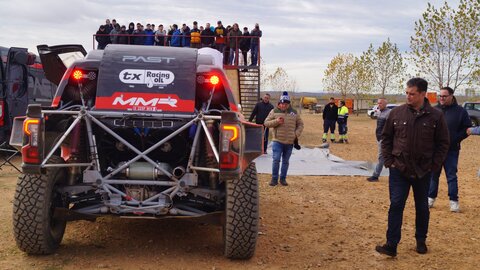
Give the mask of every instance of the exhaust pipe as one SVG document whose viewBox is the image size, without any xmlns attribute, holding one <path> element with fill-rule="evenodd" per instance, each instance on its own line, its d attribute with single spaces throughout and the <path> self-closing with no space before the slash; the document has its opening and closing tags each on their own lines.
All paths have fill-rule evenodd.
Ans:
<svg viewBox="0 0 480 270">
<path fill-rule="evenodd" d="M 179 166 L 173 169 L 173 175 L 177 178 L 181 178 L 185 173 L 185 168 L 183 166 Z"/>
</svg>

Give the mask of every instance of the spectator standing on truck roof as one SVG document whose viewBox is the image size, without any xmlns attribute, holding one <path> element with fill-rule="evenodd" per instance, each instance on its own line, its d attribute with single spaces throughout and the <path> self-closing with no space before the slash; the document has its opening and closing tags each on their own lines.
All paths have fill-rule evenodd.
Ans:
<svg viewBox="0 0 480 270">
<path fill-rule="evenodd" d="M 114 29 L 114 27 L 111 23 L 109 19 L 106 19 L 105 26 L 104 24 L 106 33 L 110 34 L 109 33 Z"/>
<path fill-rule="evenodd" d="M 134 44 L 137 45 L 145 45 L 145 32 L 143 29 L 143 25 L 137 23 L 137 28 L 134 32 Z"/>
<path fill-rule="evenodd" d="M 145 45 L 154 45 L 154 30 L 152 28 L 151 24 L 147 24 L 145 31 Z"/>
<path fill-rule="evenodd" d="M 171 43 L 170 46 L 175 47 L 181 47 L 181 40 L 182 36 L 181 32 L 176 24 L 173 24 L 172 29 L 173 31 L 171 39 Z"/>
<path fill-rule="evenodd" d="M 332 96 L 329 100 L 329 104 L 326 105 L 323 111 L 322 115 L 324 123 L 323 124 L 324 132 L 322 137 L 322 141 L 324 144 L 327 140 L 328 132 L 330 129 L 330 139 L 332 143 L 335 142 L 335 127 L 338 117 L 338 108 L 335 103 L 335 100 Z"/>
<path fill-rule="evenodd" d="M 378 108 L 379 112 L 377 116 L 377 120 L 375 134 L 377 142 L 378 150 L 378 163 L 375 168 L 372 176 L 366 179 L 369 181 L 372 182 L 378 181 L 380 175 L 383 169 L 384 165 L 384 159 L 381 150 L 381 134 L 391 110 L 391 109 L 387 107 L 387 102 L 386 98 L 382 97 L 377 100 Z"/>
<path fill-rule="evenodd" d="M 224 51 L 226 40 L 227 31 L 226 30 L 223 26 L 221 21 L 218 21 L 217 23 L 217 27 L 216 27 L 214 32 L 215 36 L 215 47 L 219 52 L 223 53 Z"/>
<path fill-rule="evenodd" d="M 386 167 L 390 169 L 389 182 L 390 207 L 388 213 L 388 227 L 386 235 L 386 244 L 376 246 L 376 252 L 393 257 L 397 255 L 397 246 L 401 238 L 401 232 L 403 213 L 410 189 L 412 187 L 415 204 L 416 214 L 415 224 L 416 228 L 415 237 L 417 242 L 416 249 L 417 253 L 422 254 L 427 253 L 426 241 L 429 221 L 428 192 L 432 171 L 438 171 L 441 167 L 449 149 L 449 141 L 448 128 L 443 114 L 431 106 L 426 96 L 428 82 L 421 78 L 413 78 L 408 81 L 406 90 L 407 100 L 405 104 L 392 109 L 382 132 L 382 154 L 384 158 Z"/>
<path fill-rule="evenodd" d="M 210 23 L 206 23 L 205 29 L 202 31 L 201 36 L 202 47 L 208 47 L 212 48 L 214 46 L 215 38 L 215 34 L 211 29 Z"/>
<path fill-rule="evenodd" d="M 247 55 L 249 50 L 250 50 L 250 45 L 251 41 L 250 34 L 247 27 L 244 27 L 243 29 L 242 38 L 240 42 L 240 49 L 242 53 L 243 59 L 243 65 L 246 66 L 248 65 Z"/>
<path fill-rule="evenodd" d="M 191 31 L 189 27 L 185 24 L 183 24 L 182 29 L 182 33 L 183 37 L 182 40 L 182 46 L 185 47 L 190 47 L 191 41 Z"/>
<path fill-rule="evenodd" d="M 338 120 L 337 118 L 339 133 L 339 139 L 338 143 L 348 143 L 347 130 L 348 132 L 347 122 L 349 114 L 349 110 L 348 109 L 345 105 L 345 101 L 341 100 L 343 101 L 340 101 L 340 106 L 338 109 Z"/>
<path fill-rule="evenodd" d="M 121 26 L 117 23 L 116 19 L 112 19 L 112 23 L 111 24 L 113 29 L 111 30 L 115 29 L 115 28 L 118 24 L 119 28 Z"/>
<path fill-rule="evenodd" d="M 229 42 L 228 41 L 228 37 L 229 33 L 232 28 L 229 24 L 226 28 L 226 41 L 223 54 L 224 64 L 227 65 L 229 64 L 230 46 Z"/>
<path fill-rule="evenodd" d="M 467 129 L 472 126 L 467 112 L 463 107 L 459 106 L 454 95 L 454 90 L 449 87 L 440 88 L 439 103 L 435 108 L 436 108 L 443 112 L 445 118 L 447 123 L 450 139 L 450 146 L 445 160 L 443 166 L 447 180 L 448 188 L 448 194 L 450 202 L 450 211 L 454 212 L 458 212 L 460 211 L 458 199 L 458 182 L 457 173 L 460 148 L 461 141 L 467 138 Z M 433 207 L 438 193 L 439 178 L 441 173 L 441 166 L 438 171 L 433 171 L 430 184 L 428 199 L 429 207 Z"/>
<path fill-rule="evenodd" d="M 110 34 L 110 40 L 112 44 L 118 44 L 118 34 L 120 33 L 120 29 L 121 30 L 119 25 L 117 24 L 116 24 L 109 34 Z"/>
<path fill-rule="evenodd" d="M 128 37 L 128 42 L 129 40 L 128 44 L 134 44 L 134 41 L 133 34 L 135 30 L 135 24 L 132 22 L 130 22 L 129 25 L 127 32 L 129 36 Z"/>
<path fill-rule="evenodd" d="M 191 37 L 190 43 L 191 41 L 190 47 L 193 48 L 201 48 L 201 40 L 200 36 L 201 34 L 199 28 L 198 30 L 198 25 L 197 21 L 194 21 L 193 23 L 193 27 L 190 33 Z"/>
<path fill-rule="evenodd" d="M 255 123 L 258 124 L 262 124 L 264 128 L 264 155 L 265 153 L 266 155 L 268 146 L 269 128 L 264 125 L 264 122 L 268 115 L 274 108 L 274 107 L 270 102 L 270 94 L 266 93 L 263 97 L 261 101 L 256 104 L 249 118 L 249 122 L 252 122 L 253 118 L 255 118 Z"/>
<path fill-rule="evenodd" d="M 294 141 L 300 137 L 304 127 L 303 121 L 297 111 L 290 107 L 290 97 L 288 96 L 288 92 L 284 92 L 280 99 L 276 108 L 270 111 L 264 123 L 267 128 L 273 128 L 272 149 L 273 153 L 272 176 L 270 186 L 276 186 L 280 177 L 280 183 L 284 186 L 288 185 L 286 178 L 289 165 L 289 161 L 294 145 Z M 280 167 L 280 160 L 281 164 L 281 170 Z M 279 175 L 279 169 L 280 171 L 280 176 Z"/>
<path fill-rule="evenodd" d="M 162 24 L 161 23 L 158 27 L 158 29 L 155 33 L 155 45 L 158 46 L 165 46 L 166 38 L 166 31 L 164 29 Z"/>
<path fill-rule="evenodd" d="M 232 28 L 231 29 L 228 34 L 229 45 L 230 49 L 229 58 L 229 64 L 231 65 L 235 65 L 235 61 L 238 62 L 238 57 L 239 49 L 242 33 L 237 23 L 234 23 Z"/>
<path fill-rule="evenodd" d="M 173 25 L 170 25 L 167 34 L 168 38 L 167 36 L 167 46 L 172 46 L 171 43 L 172 37 L 175 30 L 174 31 Z"/>
<path fill-rule="evenodd" d="M 255 27 L 251 32 L 250 35 L 252 36 L 251 41 L 251 65 L 254 66 L 258 65 L 258 57 L 259 45 L 260 41 L 259 40 L 262 36 L 262 30 L 261 32 L 258 22 L 257 24 L 256 22 Z"/>
<path fill-rule="evenodd" d="M 120 29 L 119 35 L 118 38 L 118 44 L 129 44 L 128 41 L 129 37 L 128 36 L 127 37 L 128 33 L 126 30 L 126 26 L 124 25 L 122 25 Z"/>
<path fill-rule="evenodd" d="M 106 34 L 108 34 L 105 29 L 105 27 L 104 25 L 100 25 L 99 29 L 96 33 L 95 40 L 98 42 L 97 49 L 103 50 L 109 44 L 110 40 L 109 36 Z"/>
</svg>

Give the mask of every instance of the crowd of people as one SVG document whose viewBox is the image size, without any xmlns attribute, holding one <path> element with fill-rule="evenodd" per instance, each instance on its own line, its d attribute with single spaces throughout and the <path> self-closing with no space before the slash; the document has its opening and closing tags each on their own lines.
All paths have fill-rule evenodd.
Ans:
<svg viewBox="0 0 480 270">
<path fill-rule="evenodd" d="M 129 22 L 128 28 L 124 25 L 120 25 L 114 18 L 112 21 L 106 18 L 106 24 L 100 25 L 95 37 L 96 41 L 98 42 L 97 49 L 103 49 L 109 44 L 127 44 L 138 45 L 161 46 L 201 48 L 207 47 L 216 49 L 224 54 L 224 64 L 231 65 L 248 65 L 248 54 L 250 51 L 250 65 L 258 65 L 258 58 L 260 38 L 263 36 L 258 22 L 250 32 L 248 27 L 243 27 L 243 32 L 237 23 L 224 27 L 221 21 L 217 21 L 217 26 L 215 27 L 207 23 L 203 26 L 199 26 L 198 22 L 194 21 L 191 27 L 184 23 L 180 28 L 177 24 L 166 26 L 160 23 L 156 29 L 154 24 L 147 23 L 145 26 L 140 23 Z M 241 53 L 243 62 L 240 62 L 239 53 Z"/>
<path fill-rule="evenodd" d="M 366 179 L 371 182 L 377 181 L 384 166 L 389 169 L 389 192 L 390 202 L 386 240 L 383 245 L 376 246 L 375 251 L 393 257 L 397 256 L 397 247 L 401 238 L 402 216 L 411 187 L 413 191 L 416 212 L 415 233 L 417 253 L 424 254 L 428 252 L 427 239 L 430 216 L 429 209 L 433 207 L 438 194 L 439 177 L 443 168 L 447 179 L 450 211 L 455 213 L 460 211 L 459 202 L 457 173 L 460 147 L 462 141 L 470 135 L 480 135 L 480 127 L 472 127 L 467 112 L 457 102 L 452 88 L 444 87 L 440 89 L 438 105 L 432 106 L 426 96 L 428 85 L 427 81 L 421 78 L 412 78 L 407 82 L 406 93 L 406 103 L 393 109 L 387 108 L 387 100 L 383 97 L 378 99 L 377 127 L 375 133 L 378 146 L 379 163 L 371 177 Z M 270 186 L 275 186 L 279 183 L 287 187 L 287 176 L 290 156 L 303 130 L 303 122 L 299 114 L 290 105 L 290 99 L 287 92 L 283 92 L 276 107 L 269 103 L 270 95 L 266 94 L 255 107 L 249 120 L 263 125 L 266 134 L 264 144 L 268 144 L 268 129 L 273 127 L 272 146 L 272 174 Z M 339 125 L 340 140 L 346 143 L 346 124 L 349 112 L 343 101 L 338 108 L 333 97 L 323 110 L 324 130 L 322 141 L 326 143 L 330 131 L 330 141 L 335 142 L 335 123 Z"/>
</svg>

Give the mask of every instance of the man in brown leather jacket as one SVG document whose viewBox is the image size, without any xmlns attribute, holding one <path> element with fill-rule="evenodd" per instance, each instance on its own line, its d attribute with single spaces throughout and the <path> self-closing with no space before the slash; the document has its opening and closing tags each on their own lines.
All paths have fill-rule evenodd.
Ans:
<svg viewBox="0 0 480 270">
<path fill-rule="evenodd" d="M 390 205 L 388 216 L 387 241 L 385 245 L 376 247 L 377 252 L 391 256 L 397 256 L 397 245 L 400 241 L 403 212 L 410 188 L 412 187 L 414 196 L 416 212 L 416 230 L 415 237 L 417 241 L 416 251 L 421 254 L 425 254 L 427 250 L 426 242 L 429 220 L 428 193 L 431 175 L 432 171 L 439 171 L 449 149 L 449 135 L 447 125 L 442 112 L 433 108 L 425 97 L 428 86 L 428 82 L 421 78 L 413 78 L 408 81 L 406 91 L 407 103 L 392 110 L 388 118 L 382 133 L 382 154 L 385 159 L 384 165 L 390 169 L 389 184 Z"/>
</svg>

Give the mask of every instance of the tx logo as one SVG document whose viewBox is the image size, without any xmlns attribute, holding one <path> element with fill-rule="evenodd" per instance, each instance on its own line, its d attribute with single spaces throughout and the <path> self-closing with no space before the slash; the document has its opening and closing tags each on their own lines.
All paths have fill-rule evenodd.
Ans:
<svg viewBox="0 0 480 270">
<path fill-rule="evenodd" d="M 120 81 L 126 84 L 145 84 L 149 89 L 155 86 L 164 87 L 174 82 L 175 75 L 170 71 L 166 70 L 151 70 L 129 69 L 125 69 L 120 72 L 119 77 Z"/>
<path fill-rule="evenodd" d="M 142 74 L 138 73 L 134 73 L 124 72 L 123 75 L 123 80 L 127 80 L 125 81 L 131 80 L 135 80 L 139 81 L 141 80 L 140 77 Z"/>
</svg>

